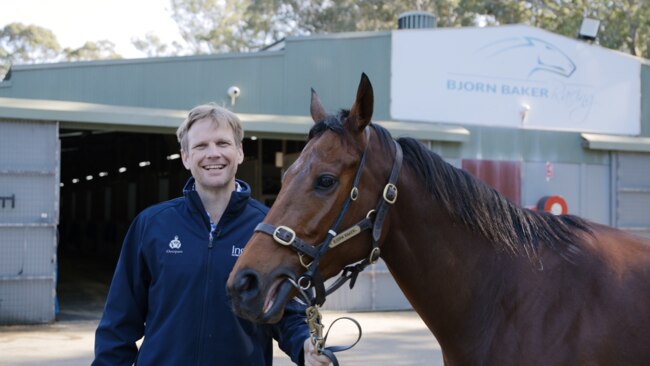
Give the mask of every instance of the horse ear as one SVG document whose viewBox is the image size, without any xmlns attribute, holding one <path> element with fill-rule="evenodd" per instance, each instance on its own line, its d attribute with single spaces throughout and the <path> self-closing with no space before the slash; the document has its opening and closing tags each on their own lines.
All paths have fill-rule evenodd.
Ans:
<svg viewBox="0 0 650 366">
<path fill-rule="evenodd" d="M 368 77 L 365 73 L 362 73 L 357 92 L 356 99 L 350 111 L 350 120 L 354 123 L 357 130 L 361 131 L 370 123 L 373 113 L 374 99 L 374 95 L 372 86 Z"/>
<path fill-rule="evenodd" d="M 311 98 L 310 111 L 312 118 L 314 122 L 318 122 L 322 121 L 327 117 L 327 113 L 322 105 L 318 96 L 314 89 L 312 87 L 311 92 Z"/>
</svg>

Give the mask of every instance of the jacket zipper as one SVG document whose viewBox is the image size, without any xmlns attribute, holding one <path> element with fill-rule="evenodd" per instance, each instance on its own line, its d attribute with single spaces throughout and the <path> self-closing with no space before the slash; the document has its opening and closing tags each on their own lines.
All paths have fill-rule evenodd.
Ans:
<svg viewBox="0 0 650 366">
<path fill-rule="evenodd" d="M 213 240 L 214 238 L 212 229 L 209 232 L 209 239 L 207 256 L 206 263 L 205 285 L 204 294 L 203 306 L 201 320 L 201 326 L 199 334 L 199 345 L 198 360 L 197 364 L 201 365 L 203 361 L 203 354 L 205 347 L 205 340 L 204 342 L 205 334 L 205 327 L 204 329 L 206 311 L 208 304 L 209 280 L 210 276 L 211 258 L 210 251 L 213 247 Z M 217 235 L 218 238 L 218 232 Z"/>
<path fill-rule="evenodd" d="M 209 237 L 208 249 L 212 249 L 214 245 L 213 244 L 213 240 L 215 237 L 219 239 L 221 230 L 216 228 L 215 229 L 215 230 L 210 232 Z M 212 234 L 214 233 L 215 235 Z"/>
</svg>

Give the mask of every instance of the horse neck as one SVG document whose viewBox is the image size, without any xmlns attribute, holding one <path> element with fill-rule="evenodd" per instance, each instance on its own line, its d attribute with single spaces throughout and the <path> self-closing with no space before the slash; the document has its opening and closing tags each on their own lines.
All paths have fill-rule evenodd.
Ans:
<svg viewBox="0 0 650 366">
<path fill-rule="evenodd" d="M 484 238 L 471 232 L 460 223 L 453 221 L 443 207 L 435 203 L 432 196 L 421 183 L 412 183 L 421 181 L 411 170 L 405 169 L 398 182 L 399 197 L 390 214 L 387 236 L 382 247 L 382 257 L 405 295 L 441 344 L 447 340 L 459 336 L 463 331 L 472 332 L 472 327 L 476 325 L 472 320 L 480 318 L 486 303 L 492 303 L 500 286 L 505 282 L 501 278 L 508 261 L 507 255 L 498 255 L 492 245 Z"/>
</svg>

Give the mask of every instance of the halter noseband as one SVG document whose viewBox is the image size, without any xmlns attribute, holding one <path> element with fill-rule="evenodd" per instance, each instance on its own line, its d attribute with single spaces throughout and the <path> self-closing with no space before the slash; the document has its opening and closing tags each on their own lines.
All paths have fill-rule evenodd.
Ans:
<svg viewBox="0 0 650 366">
<path fill-rule="evenodd" d="M 354 286 L 358 274 L 371 264 L 375 263 L 380 257 L 379 241 L 381 234 L 383 223 L 389 207 L 396 201 L 398 192 L 396 182 L 401 168 L 403 154 L 400 146 L 394 139 L 395 151 L 395 156 L 391 172 L 380 199 L 375 209 L 369 211 L 366 217 L 344 231 L 337 233 L 338 228 L 350 206 L 358 197 L 359 192 L 358 185 L 364 167 L 370 139 L 370 132 L 366 129 L 366 144 L 357 169 L 350 194 L 347 198 L 333 225 L 328 231 L 324 240 L 319 245 L 311 245 L 298 237 L 294 230 L 286 226 L 275 226 L 271 224 L 263 223 L 258 224 L 254 231 L 268 234 L 279 244 L 292 247 L 298 253 L 301 263 L 307 270 L 296 282 L 301 290 L 307 290 L 313 287 L 315 294 L 313 299 L 305 299 L 310 303 L 320 306 L 325 302 L 326 296 L 333 292 L 350 279 L 350 289 Z M 326 290 L 324 285 L 324 281 L 318 269 L 321 258 L 327 250 L 344 242 L 365 230 L 371 230 L 372 236 L 372 249 L 368 257 L 356 263 L 343 268 L 341 276 Z M 304 256 L 311 259 L 310 263 L 305 263 Z"/>
</svg>

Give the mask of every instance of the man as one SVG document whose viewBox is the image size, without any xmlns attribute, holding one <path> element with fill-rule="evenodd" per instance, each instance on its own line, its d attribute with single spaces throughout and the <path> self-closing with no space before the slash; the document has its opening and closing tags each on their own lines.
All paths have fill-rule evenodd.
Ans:
<svg viewBox="0 0 650 366">
<path fill-rule="evenodd" d="M 330 360 L 313 352 L 304 316 L 304 308 L 295 302 L 291 302 L 283 319 L 276 325 L 257 325 L 236 317 L 232 312 L 225 291 L 225 283 L 238 255 L 268 210 L 265 206 L 250 197 L 251 191 L 247 183 L 234 179 L 238 166 L 244 159 L 242 144 L 243 132 L 239 118 L 231 112 L 215 105 L 203 105 L 193 108 L 177 131 L 183 163 L 192 175 L 184 189 L 184 196 L 147 208 L 137 216 L 126 235 L 102 317 L 96 332 L 94 365 L 233 365 L 272 365 L 272 338 L 276 339 L 282 349 L 297 364 L 328 366 Z M 145 336 L 139 349 L 135 342 Z"/>
</svg>

